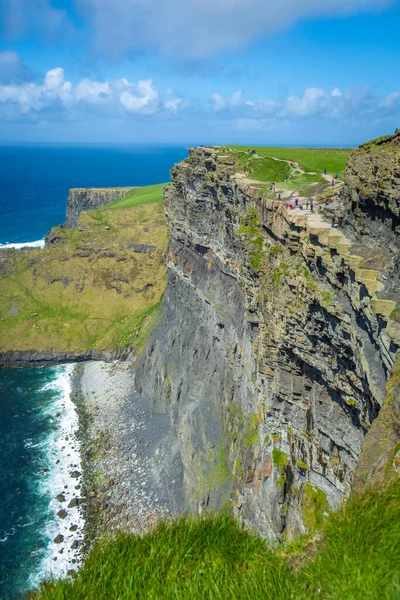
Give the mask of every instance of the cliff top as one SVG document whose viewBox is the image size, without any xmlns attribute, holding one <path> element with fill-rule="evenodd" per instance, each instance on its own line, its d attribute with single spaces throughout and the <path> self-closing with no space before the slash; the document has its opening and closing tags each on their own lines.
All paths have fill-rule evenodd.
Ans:
<svg viewBox="0 0 400 600">
<path fill-rule="evenodd" d="M 167 240 L 167 229 L 161 201 L 161 186 L 149 186 L 113 205 L 82 213 L 76 229 L 53 228 L 49 235 L 49 243 L 44 248 L 19 251 L 0 251 L 0 353 L 11 351 L 62 352 L 84 353 L 90 350 L 115 350 L 139 345 L 149 317 L 154 313 L 165 287 L 165 267 L 163 256 Z"/>
<path fill-rule="evenodd" d="M 307 197 L 315 196 L 326 191 L 332 183 L 332 178 L 337 183 L 343 181 L 345 166 L 351 150 L 347 149 L 323 149 L 237 146 L 230 147 L 220 147 L 216 149 L 222 161 L 231 161 L 236 171 L 246 176 L 248 180 L 243 182 L 251 185 L 256 183 L 266 197 L 273 197 L 280 194 L 287 199 L 298 196 Z"/>
<path fill-rule="evenodd" d="M 360 149 L 366 151 L 387 151 L 392 152 L 400 149 L 400 131 L 399 129 L 392 135 L 388 135 L 377 138 L 364 143 L 359 146 Z"/>
</svg>

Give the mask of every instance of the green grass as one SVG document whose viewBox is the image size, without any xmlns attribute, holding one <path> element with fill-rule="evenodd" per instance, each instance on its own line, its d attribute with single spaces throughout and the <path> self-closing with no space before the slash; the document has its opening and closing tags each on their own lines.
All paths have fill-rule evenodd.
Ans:
<svg viewBox="0 0 400 600">
<path fill-rule="evenodd" d="M 64 580 L 44 584 L 40 592 L 29 594 L 30 600 L 116 600 L 145 599 L 208 600 L 253 599 L 278 600 L 394 600 L 400 598 L 400 481 L 398 478 L 388 489 L 364 497 L 351 499 L 343 509 L 324 520 L 322 534 L 316 538 L 305 537 L 288 545 L 272 548 L 257 536 L 245 531 L 226 516 L 197 520 L 183 520 L 161 525 L 153 532 L 143 537 L 121 534 L 111 541 L 100 543 L 92 552 L 74 581 Z"/>
<path fill-rule="evenodd" d="M 158 203 L 162 202 L 162 190 L 167 184 L 163 183 L 163 184 L 152 185 L 139 188 L 128 193 L 124 199 L 115 203 L 110 206 L 110 209 L 114 209 L 129 208 L 141 205 L 153 203 Z"/>
<path fill-rule="evenodd" d="M 338 172 L 340 176 L 343 174 L 347 160 L 351 152 L 349 149 L 319 149 L 297 148 L 267 147 L 248 146 L 244 147 L 240 146 L 234 146 L 230 148 L 239 154 L 244 153 L 239 161 L 244 162 L 244 157 L 246 156 L 251 159 L 251 166 L 257 160 L 252 158 L 247 152 L 250 149 L 255 150 L 258 156 L 261 156 L 264 160 L 257 159 L 260 164 L 265 161 L 265 174 L 260 181 L 275 181 L 279 182 L 283 181 L 287 175 L 288 163 L 280 163 L 270 157 L 297 162 L 304 171 L 309 172 L 322 173 L 325 168 L 328 174 L 334 175 Z M 262 170 L 261 165 L 257 169 Z"/>
<path fill-rule="evenodd" d="M 79 218 L 80 229 L 72 230 L 53 228 L 62 241 L 47 246 L 42 250 L 15 251 L 8 269 L 0 278 L 0 352 L 28 350 L 47 352 L 54 350 L 69 352 L 85 352 L 89 350 L 115 350 L 142 346 L 146 334 L 158 308 L 166 283 L 166 269 L 164 257 L 168 233 L 163 208 L 160 202 L 162 185 L 142 188 L 132 197 L 128 196 L 122 203 L 127 202 L 121 209 L 106 207 L 84 213 Z M 135 245 L 152 246 L 152 253 L 132 251 Z"/>
</svg>

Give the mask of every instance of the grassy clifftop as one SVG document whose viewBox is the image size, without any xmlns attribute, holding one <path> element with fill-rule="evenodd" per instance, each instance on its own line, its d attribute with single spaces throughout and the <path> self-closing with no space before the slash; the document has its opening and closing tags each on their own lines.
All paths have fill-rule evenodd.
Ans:
<svg viewBox="0 0 400 600">
<path fill-rule="evenodd" d="M 277 191 L 284 194 L 292 192 L 307 196 L 319 191 L 329 183 L 334 176 L 338 173 L 339 179 L 343 179 L 346 162 L 351 152 L 349 149 L 322 149 L 242 146 L 234 146 L 230 147 L 221 147 L 220 152 L 233 158 L 239 171 L 247 174 L 250 179 L 263 183 L 276 183 Z"/>
<path fill-rule="evenodd" d="M 0 257 L 0 352 L 31 350 L 42 352 L 84 352 L 90 350 L 111 350 L 140 345 L 151 317 L 159 304 L 167 280 L 163 255 L 167 241 L 167 230 L 162 204 L 162 185 L 135 190 L 114 205 L 81 214 L 79 228 L 73 230 L 54 228 L 50 237 L 55 241 L 44 248 L 25 251 L 3 252 Z"/>
</svg>

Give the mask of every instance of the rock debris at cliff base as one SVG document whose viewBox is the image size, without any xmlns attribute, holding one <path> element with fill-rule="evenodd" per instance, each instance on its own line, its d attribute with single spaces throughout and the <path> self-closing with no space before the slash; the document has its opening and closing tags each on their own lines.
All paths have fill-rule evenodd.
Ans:
<svg viewBox="0 0 400 600">
<path fill-rule="evenodd" d="M 84 472 L 85 503 L 88 520 L 87 541 L 91 543 L 106 532 L 121 530 L 139 533 L 153 527 L 158 521 L 179 513 L 182 507 L 182 472 L 179 457 L 169 442 L 169 418 L 165 415 L 159 416 L 150 414 L 146 405 L 142 402 L 135 389 L 135 375 L 130 361 L 100 362 L 89 362 L 78 367 L 80 372 L 75 384 L 75 397 L 81 413 Z"/>
</svg>

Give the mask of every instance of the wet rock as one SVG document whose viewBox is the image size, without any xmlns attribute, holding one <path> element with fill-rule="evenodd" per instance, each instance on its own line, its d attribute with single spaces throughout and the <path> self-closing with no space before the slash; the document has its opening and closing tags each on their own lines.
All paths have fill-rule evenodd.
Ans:
<svg viewBox="0 0 400 600">
<path fill-rule="evenodd" d="M 64 502 L 65 502 L 65 495 L 61 493 L 56 496 L 57 501 L 61 503 Z"/>
<path fill-rule="evenodd" d="M 81 475 L 82 474 L 78 471 L 75 470 L 71 472 L 70 475 L 71 478 L 79 478 Z"/>
<path fill-rule="evenodd" d="M 59 512 L 58 510 L 57 516 L 61 519 L 65 519 L 65 518 L 67 515 L 68 514 L 66 510 L 62 509 Z"/>
<path fill-rule="evenodd" d="M 54 543 L 59 544 L 63 542 L 64 540 L 64 536 L 62 534 L 58 534 L 54 539 Z"/>
<path fill-rule="evenodd" d="M 79 502 L 79 500 L 78 498 L 74 498 L 72 499 L 71 499 L 68 505 L 68 508 L 72 508 L 78 506 Z"/>
</svg>

